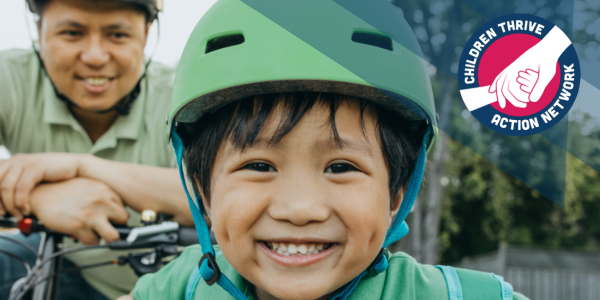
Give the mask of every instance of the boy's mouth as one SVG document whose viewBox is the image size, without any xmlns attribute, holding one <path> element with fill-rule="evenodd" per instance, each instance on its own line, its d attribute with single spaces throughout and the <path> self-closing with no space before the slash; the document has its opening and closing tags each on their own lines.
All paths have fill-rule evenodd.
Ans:
<svg viewBox="0 0 600 300">
<path fill-rule="evenodd" d="M 299 257 L 312 255 L 320 253 L 330 248 L 334 244 L 330 243 L 290 243 L 280 242 L 282 243 L 273 242 L 261 241 L 267 248 L 276 253 L 283 256 Z"/>
<path fill-rule="evenodd" d="M 303 241 L 299 240 L 294 242 L 278 240 L 277 242 L 273 241 L 268 241 L 260 240 L 256 242 L 261 250 L 273 261 L 281 265 L 294 268 L 303 267 L 320 262 L 330 257 L 339 250 L 342 244 L 336 243 L 329 243 L 317 241 Z"/>
</svg>

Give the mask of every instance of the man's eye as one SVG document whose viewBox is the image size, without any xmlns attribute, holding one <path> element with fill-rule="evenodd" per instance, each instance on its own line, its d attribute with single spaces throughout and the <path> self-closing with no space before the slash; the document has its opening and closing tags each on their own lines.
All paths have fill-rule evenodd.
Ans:
<svg viewBox="0 0 600 300">
<path fill-rule="evenodd" d="M 81 32 L 77 31 L 68 30 L 66 31 L 61 32 L 65 35 L 69 36 L 70 37 L 77 37 L 81 35 Z"/>
<path fill-rule="evenodd" d="M 357 171 L 359 170 L 355 167 L 349 164 L 341 163 L 337 163 L 329 166 L 325 169 L 325 172 L 334 173 L 343 173 L 353 171 Z"/>
<path fill-rule="evenodd" d="M 246 165 L 241 169 L 247 169 L 260 172 L 274 172 L 276 171 L 275 168 L 268 164 L 264 163 L 251 163 Z"/>
<path fill-rule="evenodd" d="M 110 34 L 110 37 L 119 39 L 127 36 L 126 34 L 118 32 L 115 32 Z"/>
</svg>

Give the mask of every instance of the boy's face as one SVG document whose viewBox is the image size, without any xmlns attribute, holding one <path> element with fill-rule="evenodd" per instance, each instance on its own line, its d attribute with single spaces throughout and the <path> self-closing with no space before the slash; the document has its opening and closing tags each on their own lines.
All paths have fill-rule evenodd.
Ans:
<svg viewBox="0 0 600 300">
<path fill-rule="evenodd" d="M 388 168 L 379 143 L 375 117 L 369 109 L 364 112 L 365 130 L 361 127 L 359 104 L 345 101 L 336 112 L 337 129 L 344 145 L 341 149 L 334 141 L 329 124 L 329 108 L 317 105 L 279 143 L 268 145 L 266 141 L 271 137 L 279 120 L 277 111 L 271 116 L 256 143 L 242 152 L 234 148 L 231 142 L 224 143 L 217 155 L 212 174 L 211 201 L 203 204 L 208 208 L 217 240 L 225 257 L 240 274 L 256 286 L 256 293 L 260 299 L 322 299 L 354 278 L 371 264 L 379 252 L 392 219 L 401 202 L 401 196 L 395 198 L 390 209 L 389 181 Z"/>
</svg>

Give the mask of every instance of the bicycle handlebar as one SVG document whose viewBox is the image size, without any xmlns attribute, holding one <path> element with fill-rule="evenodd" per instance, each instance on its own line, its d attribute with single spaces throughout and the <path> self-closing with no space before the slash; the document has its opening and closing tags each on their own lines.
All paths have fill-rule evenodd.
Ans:
<svg viewBox="0 0 600 300">
<path fill-rule="evenodd" d="M 113 242 L 108 245 L 110 249 L 119 250 L 149 248 L 161 244 L 169 244 L 181 246 L 187 246 L 199 243 L 197 238 L 195 227 L 179 227 L 177 223 L 173 222 L 163 222 L 163 223 L 141 227 L 126 227 L 113 225 L 120 235 L 120 240 Z M 0 227 L 11 228 L 17 228 L 25 235 L 41 232 L 56 234 L 61 234 L 48 229 L 38 220 L 34 217 L 27 217 L 18 222 L 16 218 L 10 216 L 0 216 Z"/>
<path fill-rule="evenodd" d="M 89 246 L 65 249 L 58 251 L 59 248 L 53 248 L 48 256 L 41 257 L 34 249 L 25 244 L 24 247 L 36 254 L 38 260 L 26 277 L 14 288 L 17 292 L 16 299 L 20 298 L 39 284 L 55 277 L 64 272 L 68 272 L 110 264 L 124 265 L 128 263 L 138 276 L 158 271 L 164 264 L 163 258 L 181 254 L 177 246 L 187 246 L 199 243 L 195 227 L 179 227 L 179 223 L 164 221 L 171 217 L 159 214 L 159 216 L 145 222 L 143 227 L 124 227 L 112 224 L 120 234 L 120 240 L 104 245 Z M 147 248 L 151 248 L 151 252 L 136 252 L 121 256 L 116 260 L 76 267 L 65 271 L 57 271 L 47 274 L 38 272 L 47 263 L 53 262 L 56 258 L 68 253 L 93 249 L 97 248 L 108 248 L 114 250 L 125 250 Z M 53 231 L 47 228 L 36 217 L 27 217 L 19 221 L 15 218 L 7 214 L 7 216 L 0 216 L 0 227 L 17 228 L 25 235 L 41 232 L 50 234 L 50 238 L 66 236 L 65 234 Z M 20 244 L 17 239 L 12 242 Z"/>
</svg>

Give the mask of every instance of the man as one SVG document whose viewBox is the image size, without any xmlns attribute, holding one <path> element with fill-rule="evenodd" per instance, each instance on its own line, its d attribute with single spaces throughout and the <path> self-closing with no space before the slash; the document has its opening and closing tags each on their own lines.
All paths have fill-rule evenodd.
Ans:
<svg viewBox="0 0 600 300">
<path fill-rule="evenodd" d="M 11 50 L 0 53 L 0 142 L 14 155 L 10 160 L 0 161 L 0 216 L 9 213 L 18 218 L 34 213 L 49 229 L 67 233 L 83 244 L 97 244 L 101 238 L 108 242 L 118 239 L 118 233 L 110 223 L 136 225 L 139 221 L 139 211 L 149 209 L 173 215 L 176 222 L 192 225 L 192 219 L 179 183 L 174 154 L 164 142 L 165 131 L 164 114 L 169 104 L 173 71 L 157 63 L 145 64 L 143 53 L 150 26 L 162 5 L 157 0 L 28 0 L 30 8 L 39 18 L 37 24 L 39 43 L 38 50 Z M 58 299 L 98 299 L 115 298 L 131 290 L 137 278 L 129 267 L 109 266 L 62 275 Z M 0 255 L 0 299 L 6 299 L 13 282 L 26 275 L 22 264 L 4 255 Z M 67 256 L 63 266 L 82 265 L 105 261 L 123 254 L 102 250 L 80 252 Z M 1 240 L 0 247 L 35 262 L 24 250 Z M 40 236 L 18 236 L 13 236 L 37 248 Z"/>
</svg>

